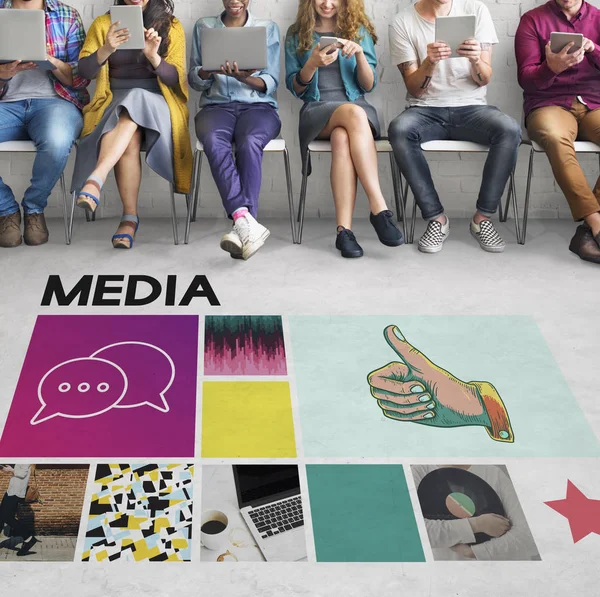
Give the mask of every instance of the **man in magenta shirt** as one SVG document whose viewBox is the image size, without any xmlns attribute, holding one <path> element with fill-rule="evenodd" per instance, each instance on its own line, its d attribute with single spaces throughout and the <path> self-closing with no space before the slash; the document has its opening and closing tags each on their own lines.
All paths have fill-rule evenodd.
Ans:
<svg viewBox="0 0 600 597">
<path fill-rule="evenodd" d="M 570 243 L 569 249 L 584 260 L 600 263 L 600 177 L 593 191 L 587 181 L 574 151 L 574 141 L 578 139 L 600 143 L 600 10 L 582 0 L 549 0 L 546 4 L 523 14 L 516 34 L 515 43 L 519 82 L 524 91 L 524 109 L 529 137 L 544 147 L 556 180 L 566 197 L 575 221 L 582 221 Z M 550 48 L 551 32 L 579 33 L 583 35 L 583 47 L 570 54 L 571 44 L 558 53 L 553 53 Z"/>
</svg>

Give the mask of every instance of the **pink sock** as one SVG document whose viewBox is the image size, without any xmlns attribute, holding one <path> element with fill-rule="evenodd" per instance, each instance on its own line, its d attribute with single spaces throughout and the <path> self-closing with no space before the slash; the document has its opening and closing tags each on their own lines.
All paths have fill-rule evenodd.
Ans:
<svg viewBox="0 0 600 597">
<path fill-rule="evenodd" d="M 234 211 L 232 215 L 234 222 L 239 218 L 244 216 L 248 214 L 248 210 L 245 206 Z"/>
</svg>

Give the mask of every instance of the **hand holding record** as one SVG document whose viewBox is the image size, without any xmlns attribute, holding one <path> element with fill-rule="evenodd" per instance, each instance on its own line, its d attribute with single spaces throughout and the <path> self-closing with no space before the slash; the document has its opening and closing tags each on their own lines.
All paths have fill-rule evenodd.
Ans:
<svg viewBox="0 0 600 597">
<path fill-rule="evenodd" d="M 484 426 L 492 439 L 504 442 L 513 442 L 514 438 L 507 411 L 498 393 L 491 383 L 478 381 L 464 382 L 431 361 L 422 353 L 408 342 L 396 326 L 390 325 L 384 329 L 384 338 L 400 359 L 370 373 L 368 379 L 371 395 L 376 398 L 386 417 L 399 421 L 413 422 L 439 427 Z"/>
</svg>

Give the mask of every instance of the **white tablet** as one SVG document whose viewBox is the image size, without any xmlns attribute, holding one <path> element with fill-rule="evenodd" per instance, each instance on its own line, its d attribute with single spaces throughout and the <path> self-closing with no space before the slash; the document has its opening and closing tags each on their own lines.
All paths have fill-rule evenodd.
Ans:
<svg viewBox="0 0 600 597">
<path fill-rule="evenodd" d="M 435 23 L 435 41 L 440 42 L 444 42 L 449 45 L 452 50 L 451 57 L 459 57 L 456 51 L 458 47 L 468 39 L 475 39 L 476 25 L 476 15 L 468 15 L 466 16 L 459 16 L 437 17 Z"/>
<path fill-rule="evenodd" d="M 145 46 L 145 35 L 144 31 L 142 6 L 112 6 L 110 10 L 111 19 L 111 23 L 120 22 L 119 29 L 128 29 L 130 36 L 129 40 L 117 48 L 117 50 L 142 50 Z"/>
<path fill-rule="evenodd" d="M 560 32 L 551 32 L 551 51 L 554 53 L 558 53 L 562 51 L 567 44 L 573 42 L 574 44 L 568 52 L 569 55 L 580 49 L 583 45 L 583 34 Z"/>
</svg>

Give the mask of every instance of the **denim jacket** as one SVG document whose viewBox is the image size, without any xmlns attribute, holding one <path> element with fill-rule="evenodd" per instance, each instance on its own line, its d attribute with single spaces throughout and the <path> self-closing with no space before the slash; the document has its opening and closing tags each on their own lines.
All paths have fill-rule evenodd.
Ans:
<svg viewBox="0 0 600 597">
<path fill-rule="evenodd" d="M 267 68 L 253 75 L 262 78 L 266 85 L 266 92 L 259 92 L 229 76 L 215 73 L 209 79 L 204 80 L 198 75 L 198 71 L 202 64 L 201 41 L 201 28 L 218 28 L 225 27 L 221 16 L 204 18 L 198 20 L 194 28 L 188 76 L 188 81 L 191 87 L 202 94 L 199 101 L 199 108 L 211 104 L 220 104 L 233 102 L 252 103 L 267 103 L 277 108 L 276 91 L 278 86 L 280 73 L 280 34 L 278 26 L 272 21 L 255 19 L 249 11 L 245 27 L 267 27 Z"/>
<path fill-rule="evenodd" d="M 356 57 L 345 58 L 340 55 L 338 59 L 340 64 L 340 69 L 348 100 L 353 101 L 362 95 L 373 90 L 377 83 L 377 76 L 376 72 L 377 60 L 374 45 L 372 38 L 365 28 L 361 27 L 359 34 L 360 41 L 356 40 L 363 49 L 364 55 L 373 71 L 374 77 L 373 89 L 367 91 L 361 87 L 356 73 L 357 67 Z M 320 97 L 318 86 L 318 69 L 310 83 L 300 95 L 294 89 L 293 82 L 296 75 L 305 65 L 311 54 L 312 48 L 302 54 L 297 54 L 298 40 L 298 35 L 288 32 L 285 45 L 286 85 L 293 95 L 300 98 L 305 102 L 318 101 Z M 314 47 L 318 38 L 314 35 Z"/>
</svg>

